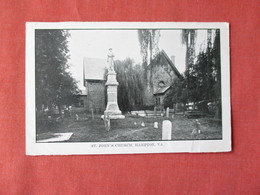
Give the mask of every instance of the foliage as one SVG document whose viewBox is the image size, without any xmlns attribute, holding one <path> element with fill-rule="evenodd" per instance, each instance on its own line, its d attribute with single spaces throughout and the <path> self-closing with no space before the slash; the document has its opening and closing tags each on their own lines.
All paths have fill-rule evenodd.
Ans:
<svg viewBox="0 0 260 195">
<path fill-rule="evenodd" d="M 142 66 L 138 65 L 134 65 L 132 59 L 128 58 L 123 61 L 119 61 L 119 60 L 115 61 L 115 70 L 117 74 L 117 80 L 119 84 L 118 87 L 118 104 L 120 108 L 123 112 L 130 111 L 136 106 L 144 104 L 143 103 L 143 95 L 144 91 L 143 80 L 143 70 Z"/>
<path fill-rule="evenodd" d="M 201 100 L 206 100 L 219 99 L 221 98 L 220 89 L 221 91 L 220 84 L 220 41 L 219 32 L 217 29 L 216 33 L 213 48 L 211 47 L 211 43 L 212 42 L 208 41 L 208 45 L 206 50 L 205 51 L 201 51 L 197 57 L 197 59 L 196 63 L 192 66 L 191 71 L 191 76 L 195 77 L 196 89 L 200 97 L 196 99 Z"/>
<path fill-rule="evenodd" d="M 164 106 L 167 107 L 172 107 L 172 105 L 174 105 L 178 103 L 184 103 L 184 104 L 188 102 L 190 96 L 189 92 L 186 87 L 187 83 L 187 79 L 184 79 L 184 76 L 180 77 L 182 78 L 178 78 L 174 79 L 173 83 L 168 94 L 166 94 L 166 96 L 164 100 Z"/>
<path fill-rule="evenodd" d="M 220 35 L 219 30 L 216 30 L 214 39 L 213 48 L 211 41 L 211 31 L 207 32 L 209 37 L 207 42 L 207 46 L 206 50 L 202 51 L 198 54 L 197 59 L 195 63 L 190 63 L 183 76 L 183 79 L 179 80 L 175 80 L 168 95 L 165 99 L 165 105 L 170 105 L 180 103 L 197 102 L 201 107 L 204 111 L 207 111 L 207 102 L 217 102 L 217 106 L 218 108 L 217 112 L 221 113 L 221 106 L 220 102 L 221 96 L 220 57 Z M 184 36 L 183 40 L 186 44 L 187 40 L 187 32 L 183 30 Z"/>
<path fill-rule="evenodd" d="M 146 85 L 146 95 L 145 95 L 147 99 L 150 99 L 149 94 L 153 93 L 152 92 L 153 85 L 152 78 L 152 72 L 151 74 L 152 68 L 153 67 L 149 66 L 152 61 L 159 52 L 158 41 L 159 43 L 160 35 L 160 30 L 152 29 L 141 29 L 139 30 L 138 31 L 138 36 L 141 49 L 141 55 L 143 59 L 143 61 L 142 65 L 144 70 L 143 79 L 144 77 L 144 82 Z"/>
<path fill-rule="evenodd" d="M 195 47 L 197 34 L 196 30 L 192 29 L 183 29 L 181 33 L 182 45 L 183 43 L 186 47 L 186 56 L 185 58 L 186 68 L 187 70 L 192 63 L 193 65 L 195 52 Z"/>
<path fill-rule="evenodd" d="M 139 41 L 141 48 L 141 54 L 143 59 L 143 63 L 144 67 L 146 67 L 156 54 L 159 52 L 158 43 L 160 36 L 160 30 L 152 29 L 154 30 L 148 29 L 140 29 L 142 30 L 138 30 L 138 35 Z"/>
<path fill-rule="evenodd" d="M 78 89 L 76 85 L 76 82 L 68 71 L 68 67 L 69 51 L 67 46 L 69 34 L 68 31 L 60 30 L 35 30 L 35 36 L 36 40 L 35 41 L 35 66 L 36 96 L 36 100 L 37 108 L 41 109 L 42 105 L 47 106 L 50 108 L 53 106 L 57 106 L 60 108 L 61 105 L 68 105 L 72 104 L 75 100 L 75 94 L 78 93 Z"/>
</svg>

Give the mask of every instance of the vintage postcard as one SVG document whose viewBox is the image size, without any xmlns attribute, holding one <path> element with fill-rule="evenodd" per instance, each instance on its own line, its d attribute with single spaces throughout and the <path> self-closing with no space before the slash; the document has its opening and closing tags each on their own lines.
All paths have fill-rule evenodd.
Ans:
<svg viewBox="0 0 260 195">
<path fill-rule="evenodd" d="M 69 22 L 53 23 L 27 22 L 26 27 L 26 155 L 113 154 L 146 153 L 204 152 L 231 152 L 230 72 L 229 45 L 229 23 L 147 22 Z"/>
</svg>

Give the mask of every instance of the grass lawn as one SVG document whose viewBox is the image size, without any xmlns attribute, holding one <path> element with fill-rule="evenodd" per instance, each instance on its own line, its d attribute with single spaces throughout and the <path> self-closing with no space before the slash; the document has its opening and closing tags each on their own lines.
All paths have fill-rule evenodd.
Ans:
<svg viewBox="0 0 260 195">
<path fill-rule="evenodd" d="M 100 119 L 100 115 L 96 115 L 93 121 L 89 115 L 87 120 L 76 121 L 74 117 L 66 118 L 62 121 L 54 125 L 47 127 L 43 126 L 37 129 L 37 140 L 41 140 L 46 139 L 53 137 L 53 133 L 61 133 L 72 132 L 73 134 L 68 142 L 92 142 L 135 141 L 157 141 L 161 140 L 162 134 L 162 121 L 168 119 L 165 117 L 151 118 L 145 118 L 128 115 L 126 115 L 126 119 L 111 120 L 111 129 L 108 133 L 105 129 L 104 121 Z M 169 119 L 172 123 L 172 140 L 191 140 L 214 139 L 222 139 L 222 129 L 220 124 L 209 119 L 203 118 L 198 119 L 200 123 L 200 134 L 192 135 L 192 131 L 195 127 L 194 119 L 188 119 L 182 116 L 178 116 Z M 153 126 L 154 122 L 159 122 L 159 128 L 154 130 Z M 143 121 L 145 123 L 145 127 L 140 126 Z M 79 114 L 79 118 L 82 119 L 84 116 Z"/>
</svg>

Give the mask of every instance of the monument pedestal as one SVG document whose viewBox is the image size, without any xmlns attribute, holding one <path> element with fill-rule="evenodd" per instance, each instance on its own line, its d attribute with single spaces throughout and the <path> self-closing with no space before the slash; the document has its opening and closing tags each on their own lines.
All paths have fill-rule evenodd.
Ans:
<svg viewBox="0 0 260 195">
<path fill-rule="evenodd" d="M 116 79 L 116 72 L 114 71 L 109 71 L 107 76 L 107 80 L 106 84 L 107 88 L 107 104 L 105 112 L 104 110 L 104 115 L 108 116 L 110 120 L 111 119 L 124 119 L 125 117 L 120 110 L 118 106 L 117 97 L 117 89 L 118 83 Z M 103 116 L 102 117 L 103 119 Z"/>
</svg>

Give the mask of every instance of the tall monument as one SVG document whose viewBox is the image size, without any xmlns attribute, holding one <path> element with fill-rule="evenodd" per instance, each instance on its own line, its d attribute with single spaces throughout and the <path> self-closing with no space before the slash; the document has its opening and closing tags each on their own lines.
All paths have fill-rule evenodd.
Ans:
<svg viewBox="0 0 260 195">
<path fill-rule="evenodd" d="M 107 104 L 105 112 L 104 110 L 104 115 L 107 116 L 109 116 L 110 119 L 124 119 L 125 117 L 119 109 L 117 99 L 117 89 L 118 83 L 116 79 L 116 73 L 114 70 L 114 55 L 111 47 L 108 52 L 107 61 L 109 65 L 106 84 L 107 88 Z"/>
</svg>

